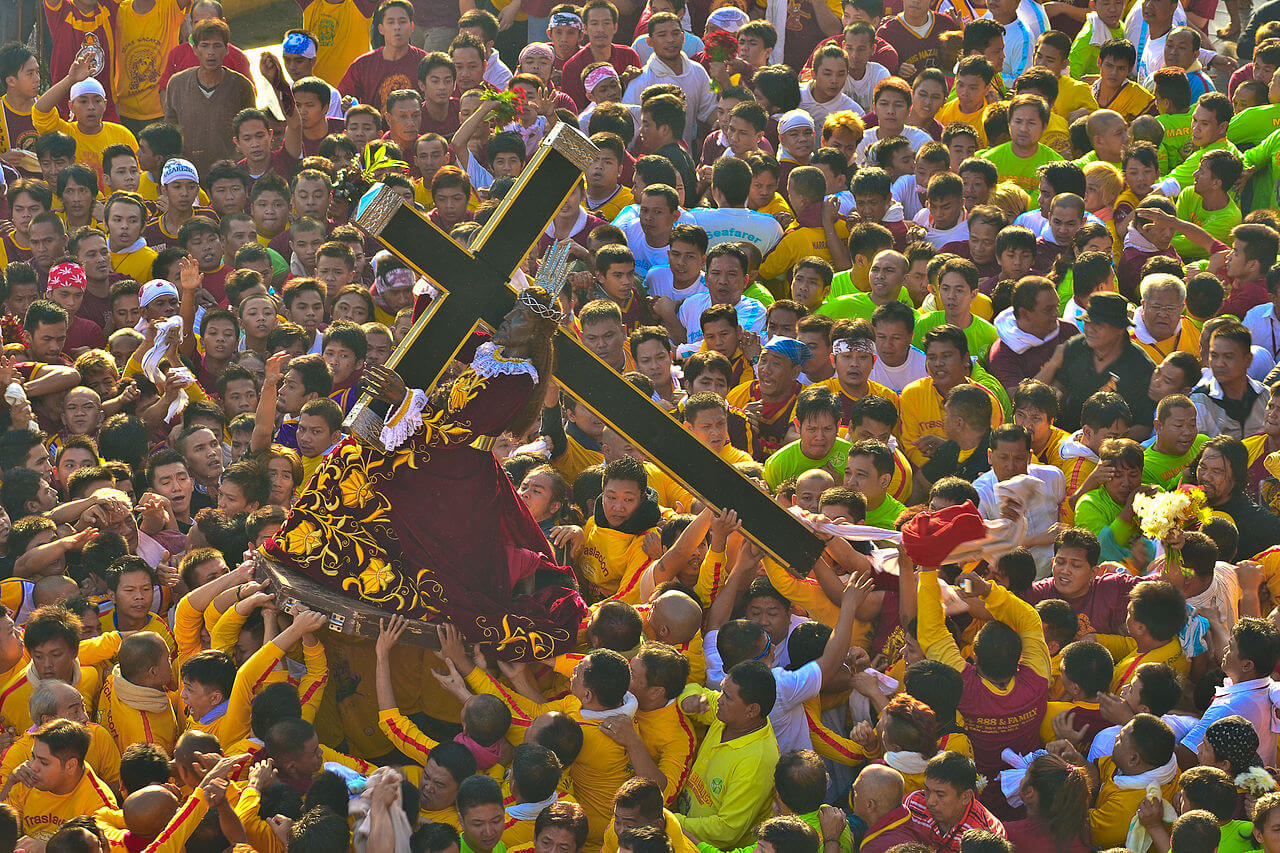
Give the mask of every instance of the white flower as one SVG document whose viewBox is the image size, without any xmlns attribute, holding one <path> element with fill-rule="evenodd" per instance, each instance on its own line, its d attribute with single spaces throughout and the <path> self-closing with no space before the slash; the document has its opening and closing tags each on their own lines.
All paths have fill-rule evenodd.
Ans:
<svg viewBox="0 0 1280 853">
<path fill-rule="evenodd" d="M 1237 776 L 1234 781 L 1236 786 L 1257 797 L 1270 791 L 1280 789 L 1280 785 L 1266 768 L 1255 766 Z"/>
</svg>

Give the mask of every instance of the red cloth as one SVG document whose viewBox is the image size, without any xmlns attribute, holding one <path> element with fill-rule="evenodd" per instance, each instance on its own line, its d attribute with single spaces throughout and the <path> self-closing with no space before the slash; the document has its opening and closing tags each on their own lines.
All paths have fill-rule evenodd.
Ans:
<svg viewBox="0 0 1280 853">
<path fill-rule="evenodd" d="M 1233 97 L 1235 91 L 1239 85 L 1245 82 L 1254 80 L 1254 70 L 1253 63 L 1249 62 L 1236 70 L 1229 79 L 1228 92 L 1229 97 Z"/>
<path fill-rule="evenodd" d="M 166 88 L 171 77 L 180 71 L 195 67 L 199 64 L 193 48 L 188 42 L 182 42 L 170 51 L 158 87 L 161 91 Z M 228 45 L 228 52 L 223 63 L 226 68 L 240 73 L 252 82 L 254 78 L 247 55 L 239 48 L 234 45 Z"/>
<path fill-rule="evenodd" d="M 107 342 L 102 326 L 78 315 L 71 317 L 66 341 L 63 348 L 70 353 L 83 348 L 105 348 Z"/>
<path fill-rule="evenodd" d="M 884 853 L 895 846 L 916 841 L 916 835 L 912 832 L 910 815 L 904 807 L 898 806 L 875 823 L 869 827 L 858 849 L 860 853 Z"/>
<path fill-rule="evenodd" d="M 936 511 L 917 514 L 901 529 L 904 549 L 916 565 L 925 568 L 936 568 L 946 562 L 946 557 L 959 545 L 985 537 L 986 529 L 981 515 L 970 500 L 961 505 L 946 507 Z"/>
<path fill-rule="evenodd" d="M 885 67 L 892 74 L 896 74 L 900 63 L 896 49 L 881 37 L 877 35 L 874 40 L 873 51 L 870 61 L 878 63 Z M 826 44 L 835 44 L 842 47 L 844 40 L 843 32 L 819 42 L 806 62 L 805 70 L 811 73 L 814 54 Z"/>
<path fill-rule="evenodd" d="M 588 611 L 579 594 L 565 587 L 547 586 L 525 596 L 513 593 L 509 560 L 515 548 L 538 565 L 520 564 L 518 574 L 525 577 L 537 569 L 569 575 L 569 570 L 554 563 L 551 547 L 494 456 L 470 446 L 477 437 L 498 434 L 523 408 L 535 388 L 531 376 L 499 374 L 467 386 L 465 373 L 449 394 L 449 406 L 424 410 L 424 426 L 399 449 L 388 454 L 347 439 L 339 444 L 304 489 L 281 530 L 263 549 L 288 568 L 303 572 L 337 592 L 412 618 L 453 622 L 470 643 L 484 643 L 504 660 L 547 660 L 576 646 L 578 624 Z M 469 361 L 484 337 L 472 337 L 459 357 Z"/>
<path fill-rule="evenodd" d="M 386 108 L 386 98 L 391 92 L 402 89 L 416 90 L 417 70 L 420 62 L 426 55 L 425 51 L 410 45 L 404 56 L 394 61 L 385 60 L 379 47 L 357 58 L 348 69 L 337 87 L 341 93 L 355 97 L 360 103 L 369 104 L 384 112 Z"/>
<path fill-rule="evenodd" d="M 1172 247 L 1160 252 L 1149 253 L 1133 246 L 1128 246 L 1123 249 L 1119 263 L 1116 268 L 1118 288 L 1120 293 L 1135 304 L 1141 302 L 1138 290 L 1141 280 L 1141 270 L 1143 266 L 1150 258 L 1160 256 L 1169 257 L 1181 262 L 1181 258 Z"/>
<path fill-rule="evenodd" d="M 448 106 L 447 114 L 444 120 L 435 120 L 424 106 L 421 115 L 420 129 L 422 136 L 433 131 L 448 139 L 460 128 L 459 101 L 458 97 L 451 97 Z M 416 152 L 404 152 L 407 157 L 415 158 Z"/>
</svg>

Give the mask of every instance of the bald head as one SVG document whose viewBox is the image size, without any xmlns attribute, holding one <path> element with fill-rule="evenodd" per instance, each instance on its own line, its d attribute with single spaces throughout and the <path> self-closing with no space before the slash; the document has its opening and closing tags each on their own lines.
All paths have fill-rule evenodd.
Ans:
<svg viewBox="0 0 1280 853">
<path fill-rule="evenodd" d="M 820 492 L 836 485 L 836 480 L 826 469 L 816 468 L 805 472 L 797 478 L 797 491 L 803 488 Z"/>
<path fill-rule="evenodd" d="M 1115 111 L 1107 109 L 1101 109 L 1091 113 L 1086 122 L 1086 126 L 1090 137 L 1100 132 L 1128 125 L 1122 115 Z"/>
<path fill-rule="evenodd" d="M 175 814 L 180 801 L 168 788 L 158 785 L 151 785 L 134 792 L 125 798 L 123 805 L 123 815 L 126 826 L 131 833 L 143 839 L 153 839 L 162 831 Z"/>
<path fill-rule="evenodd" d="M 662 594 L 652 602 L 649 624 L 655 636 L 660 631 L 666 635 L 658 638 L 672 645 L 680 645 L 691 641 L 700 628 L 703 614 L 701 606 L 686 593 L 674 590 Z"/>
<path fill-rule="evenodd" d="M 877 264 L 892 264 L 901 268 L 904 272 L 909 266 L 909 262 L 905 255 L 895 250 L 886 250 L 877 254 L 873 260 L 873 266 Z"/>
<path fill-rule="evenodd" d="M 194 762 L 198 753 L 217 754 L 221 752 L 221 744 L 216 736 L 208 732 L 192 729 L 187 731 L 179 738 L 174 751 L 174 759 L 180 764 L 186 766 Z"/>
<path fill-rule="evenodd" d="M 37 607 L 61 603 L 79 594 L 78 584 L 70 578 L 63 575 L 41 577 L 35 581 L 33 592 L 33 603 Z"/>
<path fill-rule="evenodd" d="M 863 768 L 853 785 L 853 804 L 855 812 L 871 825 L 900 805 L 904 796 L 905 785 L 904 778 L 900 772 L 885 765 L 870 764 Z"/>
<path fill-rule="evenodd" d="M 158 686 L 148 684 L 148 676 L 159 664 L 161 657 L 170 654 L 166 641 L 156 633 L 147 631 L 131 635 L 125 638 L 121 645 L 119 653 L 119 664 L 122 677 L 133 684 L 141 686 Z"/>
</svg>

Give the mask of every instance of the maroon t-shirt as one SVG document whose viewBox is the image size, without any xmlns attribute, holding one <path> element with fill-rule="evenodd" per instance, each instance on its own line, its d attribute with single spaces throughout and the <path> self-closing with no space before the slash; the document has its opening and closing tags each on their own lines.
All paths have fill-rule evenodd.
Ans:
<svg viewBox="0 0 1280 853">
<path fill-rule="evenodd" d="M 896 74 L 900 63 L 896 49 L 877 34 L 873 44 L 873 51 L 870 61 L 883 65 L 892 74 Z M 806 69 L 811 71 L 812 67 L 814 54 L 827 44 L 835 44 L 843 47 L 844 37 L 842 33 L 830 37 L 818 43 L 806 63 Z"/>
<path fill-rule="evenodd" d="M 381 111 L 386 112 L 386 99 L 391 92 L 402 89 L 416 90 L 417 72 L 419 64 L 426 54 L 422 49 L 410 45 L 404 55 L 397 60 L 383 59 L 382 48 L 374 49 L 356 59 L 348 69 L 338 86 L 340 93 L 354 97 L 361 103 L 373 105 Z"/>
<path fill-rule="evenodd" d="M 1034 606 L 1045 600 L 1058 599 L 1067 601 L 1077 613 L 1080 620 L 1080 634 L 1091 633 L 1118 634 L 1124 633 L 1129 593 L 1142 579 L 1128 574 L 1108 573 L 1092 579 L 1084 595 L 1074 599 L 1068 599 L 1057 590 L 1052 577 L 1035 581 L 1023 600 Z"/>
<path fill-rule="evenodd" d="M 99 297 L 86 290 L 81 304 L 76 316 L 92 321 L 100 327 L 104 330 L 109 318 L 109 307 L 108 296 Z"/>
<path fill-rule="evenodd" d="M 588 44 L 566 62 L 562 71 L 561 90 L 574 100 L 578 111 L 584 110 L 589 102 L 581 77 L 582 71 L 596 61 Z M 628 46 L 612 44 L 610 63 L 620 76 L 628 66 L 642 68 L 643 64 L 635 50 Z"/>
<path fill-rule="evenodd" d="M 291 180 L 297 172 L 300 164 L 300 158 L 296 158 L 283 146 L 271 153 L 268 169 L 264 174 L 273 173 L 287 182 Z M 243 158 L 238 161 L 237 165 L 247 170 L 249 169 L 247 159 Z M 257 181 L 262 175 L 256 177 L 250 176 L 251 184 Z"/>
<path fill-rule="evenodd" d="M 962 29 L 956 20 L 947 14 L 934 13 L 928 32 L 923 37 L 917 34 L 903 22 L 900 16 L 891 17 L 881 23 L 877 35 L 882 38 L 895 49 L 900 64 L 913 64 L 917 71 L 925 67 L 940 67 L 941 59 L 941 37 L 946 33 Z"/>
<path fill-rule="evenodd" d="M 1119 264 L 1116 269 L 1119 292 L 1132 302 L 1137 303 L 1141 301 L 1138 291 L 1141 280 L 1141 271 L 1144 264 L 1151 258 L 1159 256 L 1171 257 L 1181 263 L 1181 258 L 1172 247 L 1160 252 L 1146 252 L 1134 246 L 1128 246 L 1123 249 Z"/>
<path fill-rule="evenodd" d="M 420 130 L 422 134 L 434 132 L 448 139 L 460 128 L 459 105 L 459 98 L 451 97 L 448 103 L 447 116 L 442 120 L 436 120 L 424 106 L 421 115 Z M 415 152 L 405 152 L 406 156 L 412 157 Z"/>
<path fill-rule="evenodd" d="M 303 133 L 302 138 L 303 156 L 314 156 L 320 154 L 320 146 L 326 137 L 325 136 L 315 139 L 310 139 Z M 330 117 L 326 119 L 326 136 L 330 134 L 342 134 L 345 129 L 345 124 L 344 120 Z"/>
<path fill-rule="evenodd" d="M 1001 340 L 995 341 L 989 354 L 988 369 L 1006 388 L 1015 387 L 1023 378 L 1034 377 L 1051 357 L 1058 346 L 1076 335 L 1079 331 L 1073 323 L 1059 319 L 1058 335 L 1046 343 L 1031 347 L 1021 353 L 1016 353 Z"/>
<path fill-rule="evenodd" d="M 943 245 L 939 252 L 955 254 L 962 258 L 973 261 L 969 242 L 966 240 L 953 242 Z M 1001 270 L 997 259 L 993 256 L 988 262 L 981 264 L 974 262 L 977 267 L 980 279 L 983 279 L 998 275 Z"/>
<path fill-rule="evenodd" d="M 84 348 L 106 348 L 106 338 L 101 326 L 77 314 L 71 319 L 64 350 L 72 352 Z"/>
</svg>

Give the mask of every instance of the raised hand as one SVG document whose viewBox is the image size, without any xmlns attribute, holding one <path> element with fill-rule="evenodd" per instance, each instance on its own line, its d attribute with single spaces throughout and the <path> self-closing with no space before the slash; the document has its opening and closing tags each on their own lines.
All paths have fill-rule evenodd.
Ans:
<svg viewBox="0 0 1280 853">
<path fill-rule="evenodd" d="M 394 615 L 388 620 L 379 620 L 380 631 L 375 643 L 375 651 L 380 660 L 388 656 L 392 648 L 396 646 L 407 627 L 408 620 L 400 615 Z"/>
</svg>

